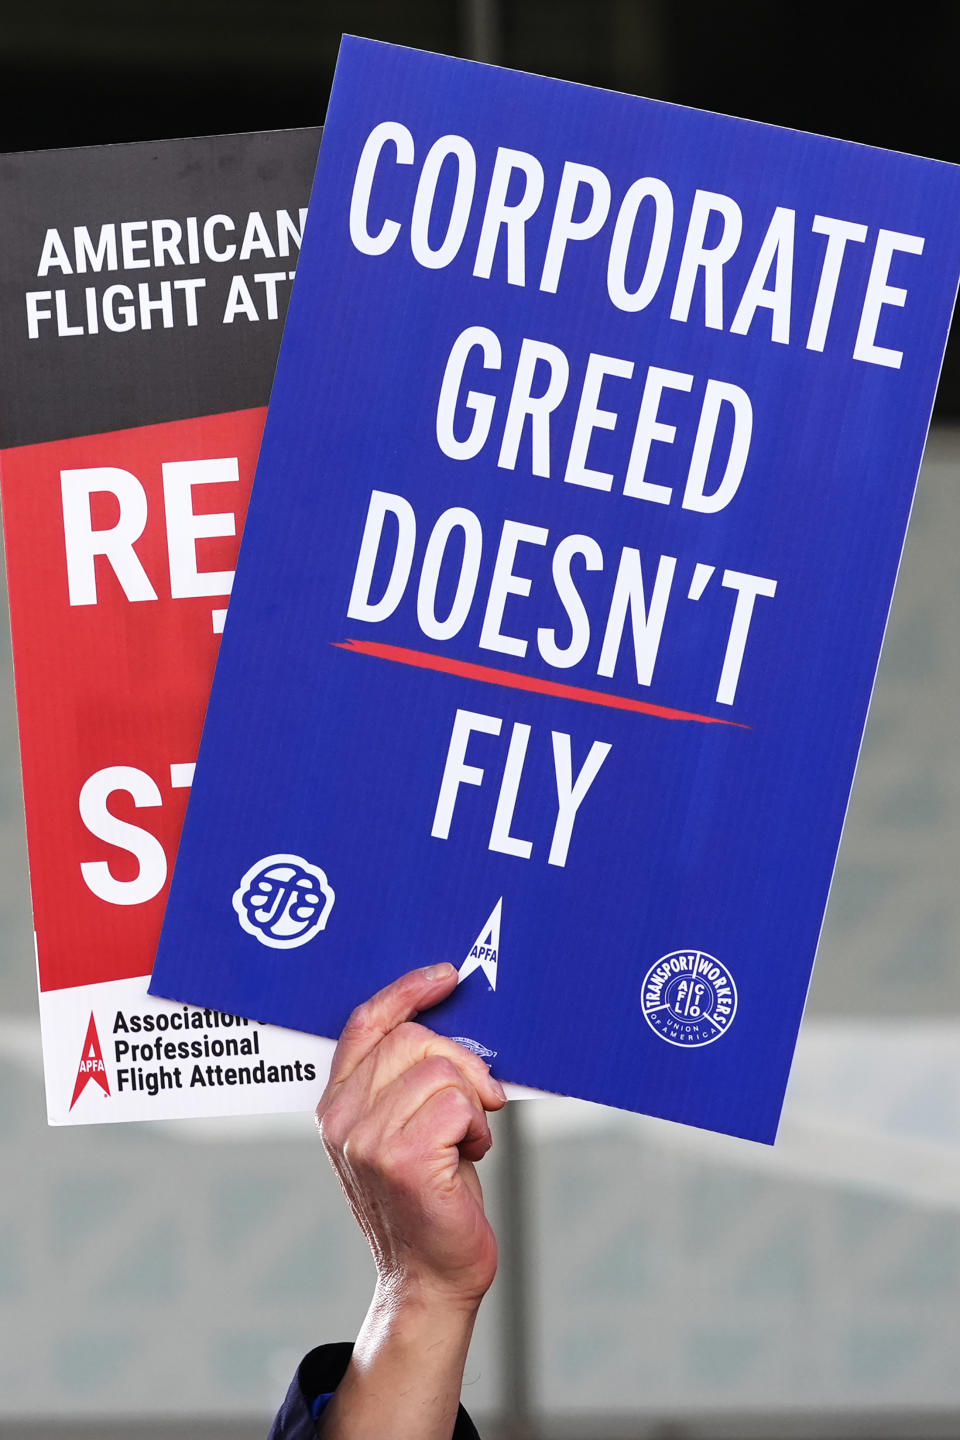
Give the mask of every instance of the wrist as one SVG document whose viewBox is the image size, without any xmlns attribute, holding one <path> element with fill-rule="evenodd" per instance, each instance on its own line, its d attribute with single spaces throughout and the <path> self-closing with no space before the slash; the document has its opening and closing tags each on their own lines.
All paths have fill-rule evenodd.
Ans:
<svg viewBox="0 0 960 1440">
<path fill-rule="evenodd" d="M 376 1296 L 385 1303 L 393 1303 L 415 1313 L 421 1311 L 449 1312 L 451 1316 L 462 1314 L 475 1316 L 496 1275 L 496 1253 L 494 1248 L 493 1259 L 481 1263 L 442 1267 L 421 1263 L 408 1254 L 382 1258 L 378 1266 Z"/>
<path fill-rule="evenodd" d="M 454 1286 L 430 1274 L 405 1273 L 401 1274 L 381 1274 L 378 1278 L 366 1320 L 380 1330 L 388 1331 L 401 1339 L 408 1335 L 414 1338 L 434 1330 L 452 1337 L 465 1333 L 469 1339 L 484 1294 Z"/>
</svg>

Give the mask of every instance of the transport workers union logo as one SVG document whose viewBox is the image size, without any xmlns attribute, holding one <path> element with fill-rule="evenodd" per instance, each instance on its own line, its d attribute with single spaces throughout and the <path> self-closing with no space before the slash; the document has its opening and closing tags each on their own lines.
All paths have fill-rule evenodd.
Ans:
<svg viewBox="0 0 960 1440">
<path fill-rule="evenodd" d="M 726 966 L 711 955 L 697 950 L 679 950 L 665 955 L 651 966 L 643 980 L 641 1001 L 644 1017 L 656 1034 L 665 1042 L 684 1048 L 702 1047 L 713 1042 L 726 1033 L 733 1021 L 737 1011 L 737 992 L 733 978 Z"/>
<path fill-rule="evenodd" d="M 232 898 L 233 907 L 244 930 L 266 946 L 277 949 L 293 948 L 305 944 L 325 927 L 336 896 L 323 870 L 294 855 L 275 854 L 259 861 L 247 871 Z"/>
</svg>

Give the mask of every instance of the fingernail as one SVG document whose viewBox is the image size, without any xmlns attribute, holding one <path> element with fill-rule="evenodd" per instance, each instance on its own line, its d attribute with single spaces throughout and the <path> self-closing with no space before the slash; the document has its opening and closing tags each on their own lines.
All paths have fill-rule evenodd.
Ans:
<svg viewBox="0 0 960 1440">
<path fill-rule="evenodd" d="M 505 1090 L 503 1086 L 498 1080 L 491 1076 L 490 1081 L 492 1088 L 499 1099 L 506 1101 L 507 1098 Z"/>
<path fill-rule="evenodd" d="M 421 969 L 425 979 L 432 981 L 438 981 L 448 977 L 450 972 L 453 968 L 449 963 L 440 963 L 424 967 Z"/>
</svg>

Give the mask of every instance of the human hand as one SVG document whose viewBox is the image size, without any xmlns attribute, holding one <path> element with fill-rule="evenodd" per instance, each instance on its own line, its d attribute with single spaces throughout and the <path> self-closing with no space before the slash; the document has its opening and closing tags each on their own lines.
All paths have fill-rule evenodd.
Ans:
<svg viewBox="0 0 960 1440">
<path fill-rule="evenodd" d="M 316 1110 L 322 1140 L 355 1216 L 370 1245 L 377 1266 L 380 1288 L 394 1303 L 414 1301 L 474 1311 L 494 1278 L 497 1262 L 496 1238 L 486 1217 L 476 1165 L 493 1143 L 485 1111 L 501 1109 L 506 1097 L 484 1062 L 461 1046 L 413 1022 L 413 1017 L 446 997 L 455 988 L 457 973 L 453 965 L 437 965 L 408 973 L 358 1007 L 345 1026 L 332 1062 L 330 1080 Z"/>
</svg>

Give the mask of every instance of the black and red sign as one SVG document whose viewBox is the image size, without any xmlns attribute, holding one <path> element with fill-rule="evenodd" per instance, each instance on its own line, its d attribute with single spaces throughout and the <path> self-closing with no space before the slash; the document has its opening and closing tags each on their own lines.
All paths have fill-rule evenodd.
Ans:
<svg viewBox="0 0 960 1440">
<path fill-rule="evenodd" d="M 316 1048 L 314 1041 L 263 1030 L 261 1047 L 292 1080 L 190 1085 L 190 1074 L 158 1044 L 131 1058 L 130 1026 L 162 1030 L 165 1004 L 146 995 L 246 512 L 287 301 L 292 288 L 320 131 L 303 130 L 3 156 L 0 165 L 0 468 L 50 1121 L 66 1122 L 291 1108 L 311 1103 L 310 1063 L 280 1063 Z M 200 1030 L 217 1028 L 213 1011 Z"/>
</svg>

